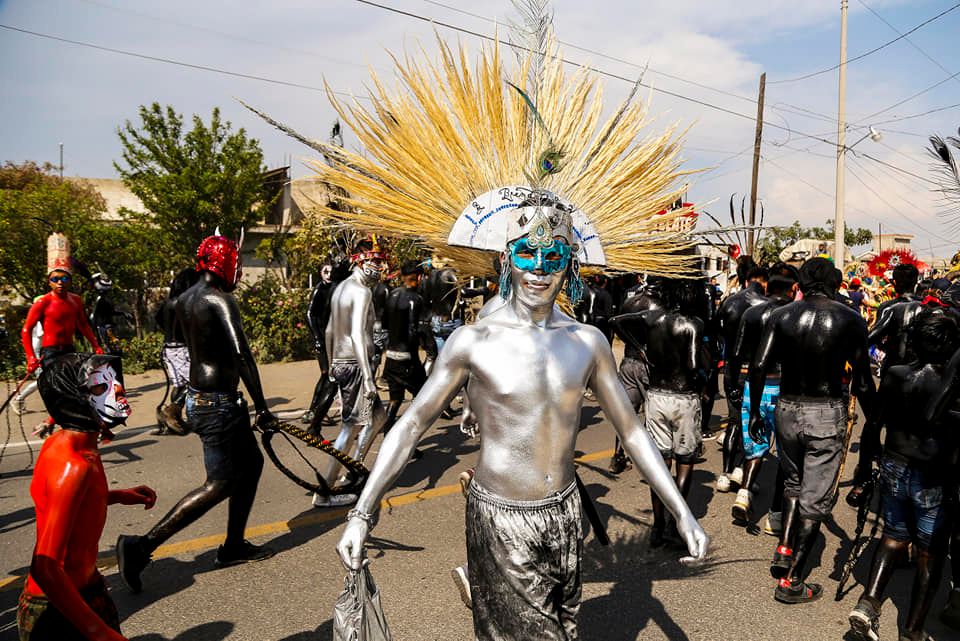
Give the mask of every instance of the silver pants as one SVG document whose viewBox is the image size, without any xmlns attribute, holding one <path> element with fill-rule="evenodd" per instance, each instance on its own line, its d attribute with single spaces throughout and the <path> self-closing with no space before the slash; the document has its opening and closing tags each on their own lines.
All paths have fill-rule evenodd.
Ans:
<svg viewBox="0 0 960 641">
<path fill-rule="evenodd" d="M 515 501 L 496 496 L 472 481 L 467 499 L 466 520 L 466 539 L 475 633 L 477 641 L 575 641 L 578 637 L 576 618 L 579 610 L 582 590 L 581 561 L 583 542 L 580 496 L 574 483 L 555 495 L 536 501 Z"/>
</svg>

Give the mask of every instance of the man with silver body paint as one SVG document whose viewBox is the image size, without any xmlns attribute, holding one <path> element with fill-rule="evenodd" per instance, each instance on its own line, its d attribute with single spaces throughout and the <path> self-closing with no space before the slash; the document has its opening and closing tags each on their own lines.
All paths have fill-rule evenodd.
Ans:
<svg viewBox="0 0 960 641">
<path fill-rule="evenodd" d="M 451 336 L 424 388 L 387 436 L 356 508 L 352 510 L 337 549 L 345 566 L 355 570 L 361 566 L 364 546 L 382 496 L 399 477 L 418 441 L 465 383 L 472 408 L 483 430 L 479 460 L 467 500 L 466 523 L 468 561 L 475 633 L 480 641 L 515 639 L 577 639 L 576 618 L 580 604 L 582 539 L 580 497 L 576 491 L 574 460 L 584 390 L 590 389 L 617 430 L 631 459 L 673 514 L 692 561 L 704 558 L 709 540 L 686 505 L 653 442 L 645 432 L 618 379 L 615 360 L 605 337 L 595 328 L 582 325 L 553 307 L 568 276 L 574 288 L 580 284 L 570 214 L 543 202 L 517 208 L 519 218 L 503 255 L 506 304 L 475 324 L 457 329 Z"/>
<path fill-rule="evenodd" d="M 342 406 L 341 431 L 333 445 L 338 449 L 349 453 L 355 459 L 362 460 L 371 446 L 373 439 L 385 422 L 386 415 L 379 398 L 375 382 L 373 330 L 374 326 L 373 287 L 379 282 L 386 263 L 385 256 L 374 239 L 359 242 L 352 259 L 354 268 L 350 275 L 335 288 L 330 303 L 330 315 L 325 334 L 326 351 L 330 360 L 330 377 L 340 390 Z M 313 505 L 319 507 L 334 507 L 352 504 L 357 499 L 357 495 L 349 493 L 327 497 L 314 494 Z M 329 486 L 333 487 L 342 466 L 331 457 L 322 462 L 319 472 Z"/>
</svg>

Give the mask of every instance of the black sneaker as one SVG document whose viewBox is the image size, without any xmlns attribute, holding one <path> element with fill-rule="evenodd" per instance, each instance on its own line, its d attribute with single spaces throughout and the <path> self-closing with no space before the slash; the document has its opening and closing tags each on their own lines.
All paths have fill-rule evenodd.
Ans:
<svg viewBox="0 0 960 641">
<path fill-rule="evenodd" d="M 879 622 L 880 612 L 871 602 L 865 599 L 861 598 L 857 605 L 849 615 L 848 619 L 853 637 L 859 641 L 879 641 Z"/>
<path fill-rule="evenodd" d="M 214 568 L 223 568 L 250 562 L 255 562 L 264 560 L 272 557 L 275 553 L 272 548 L 265 546 L 258 546 L 244 540 L 242 544 L 233 548 L 227 548 L 223 545 L 219 546 L 214 564 Z"/>
<path fill-rule="evenodd" d="M 140 536 L 120 535 L 117 540 L 116 547 L 119 574 L 123 582 L 132 593 L 136 594 L 141 593 L 142 587 L 141 573 L 150 562 L 151 556 L 143 547 Z"/>
<path fill-rule="evenodd" d="M 783 577 L 775 590 L 774 597 L 776 601 L 787 604 L 792 604 L 809 603 L 818 600 L 822 595 L 822 585 L 811 583 L 805 583 L 798 580 L 793 582 Z"/>
</svg>

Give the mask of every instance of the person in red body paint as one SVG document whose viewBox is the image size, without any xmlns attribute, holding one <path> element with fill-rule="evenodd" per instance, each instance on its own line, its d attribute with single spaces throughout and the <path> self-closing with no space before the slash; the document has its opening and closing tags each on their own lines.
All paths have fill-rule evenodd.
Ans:
<svg viewBox="0 0 960 641">
<path fill-rule="evenodd" d="M 36 300 L 29 311 L 21 333 L 21 340 L 27 360 L 27 374 L 33 373 L 43 364 L 66 354 L 75 352 L 74 337 L 78 332 L 89 341 L 96 354 L 104 353 L 95 337 L 84 310 L 82 299 L 77 295 L 70 292 L 72 273 L 69 241 L 62 234 L 53 234 L 48 239 L 47 252 L 48 284 L 51 291 Z M 43 332 L 40 355 L 35 353 L 32 341 L 32 330 L 40 322 Z M 51 432 L 54 424 L 53 418 L 48 417 L 35 434 L 45 436 Z"/>
<path fill-rule="evenodd" d="M 37 536 L 28 578 L 19 602 L 17 621 L 20 641 L 123 641 L 116 609 L 96 565 L 100 538 L 106 519 L 108 505 L 116 504 L 154 506 L 156 493 L 147 486 L 109 491 L 98 447 L 101 433 L 124 420 L 130 411 L 112 366 L 115 357 L 73 353 L 63 355 L 46 365 L 39 382 L 40 391 L 48 410 L 63 430 L 46 440 L 38 458 L 30 490 L 36 509 Z"/>
<path fill-rule="evenodd" d="M 104 353 L 95 337 L 87 319 L 82 300 L 79 296 L 70 292 L 71 274 L 64 270 L 58 269 L 49 273 L 49 284 L 51 291 L 43 296 L 31 306 L 21 334 L 23 347 L 27 357 L 28 372 L 33 372 L 40 366 L 41 361 L 75 351 L 73 338 L 78 331 L 89 341 L 96 354 Z M 35 354 L 31 341 L 31 333 L 37 322 L 42 323 L 44 331 L 40 356 Z"/>
</svg>

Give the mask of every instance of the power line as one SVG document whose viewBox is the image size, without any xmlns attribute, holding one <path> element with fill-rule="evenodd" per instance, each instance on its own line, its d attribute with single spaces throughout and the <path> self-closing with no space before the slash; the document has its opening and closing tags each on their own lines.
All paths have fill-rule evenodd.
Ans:
<svg viewBox="0 0 960 641">
<path fill-rule="evenodd" d="M 922 166 L 927 167 L 928 163 L 922 161 L 916 156 L 903 151 L 885 143 L 882 141 L 877 141 L 877 143 L 891 151 Z M 929 160 L 929 157 L 926 159 Z"/>
<path fill-rule="evenodd" d="M 882 160 L 865 153 L 859 153 L 853 150 L 847 149 L 856 156 L 867 158 L 882 165 L 886 166 L 894 170 L 917 179 L 934 185 L 939 186 L 937 182 L 914 173 Z"/>
<path fill-rule="evenodd" d="M 606 59 L 624 64 L 675 80 L 747 102 L 755 106 L 758 101 L 754 98 L 688 79 L 627 60 L 563 40 L 556 41 L 568 48 L 577 50 Z M 782 111 L 803 117 L 821 120 L 828 122 L 835 122 L 835 118 L 797 105 L 782 102 L 770 106 L 771 109 Z M 435 0 L 422 0 L 423 2 L 494 24 L 499 24 L 495 19 L 472 12 Z"/>
<path fill-rule="evenodd" d="M 368 0 L 353 0 L 359 3 L 408 17 L 434 25 L 469 35 L 515 49 L 535 53 L 528 48 L 486 34 L 461 27 L 412 12 L 400 9 Z M 651 85 L 647 83 L 639 82 L 640 85 L 659 93 L 690 102 L 741 118 L 752 122 L 756 122 L 756 117 L 738 112 L 727 108 Z M 591 71 L 598 74 L 633 84 L 639 83 L 636 79 L 631 78 L 600 69 L 594 66 L 583 64 L 561 57 L 557 58 L 566 64 Z M 764 120 L 765 126 L 793 133 L 802 137 L 815 139 L 835 147 L 837 142 L 793 130 L 788 127 Z"/>
<path fill-rule="evenodd" d="M 960 107 L 960 103 L 955 103 L 957 104 L 948 105 L 931 109 L 922 113 L 915 114 L 907 116 L 898 117 L 887 120 L 871 123 L 875 126 L 891 123 L 899 122 L 905 120 L 913 119 L 948 110 Z"/>
<path fill-rule="evenodd" d="M 757 102 L 755 98 L 702 83 L 669 73 L 622 58 L 559 39 L 556 41 L 565 47 L 631 66 L 658 75 L 744 101 L 755 106 Z M 771 105 L 772 109 L 779 109 L 795 115 L 834 122 L 835 118 L 789 103 L 778 103 L 778 105 Z M 496 25 L 500 23 L 495 19 L 453 6 L 449 4 L 435 0 L 422 0 L 423 2 Z"/>
<path fill-rule="evenodd" d="M 947 68 L 934 58 L 918 45 L 914 43 L 911 39 L 905 38 L 908 43 L 915 49 L 944 72 L 951 75 L 953 72 Z M 859 3 L 892 30 L 899 35 L 904 35 L 899 30 L 865 2 L 862 0 L 858 0 Z"/>
<path fill-rule="evenodd" d="M 232 33 L 226 32 L 157 15 L 114 6 L 114 5 L 96 0 L 78 0 L 84 3 L 119 13 L 124 13 L 148 20 L 191 29 L 216 35 L 224 38 L 256 45 L 299 55 L 308 56 L 334 64 L 352 66 L 367 69 L 368 65 L 353 61 L 330 57 L 313 51 L 285 46 Z"/>
<path fill-rule="evenodd" d="M 940 240 L 950 240 L 940 233 L 928 229 L 919 224 L 909 216 L 893 205 L 875 189 L 869 185 L 850 167 L 849 170 L 851 175 L 873 195 L 901 217 L 918 229 Z"/>
<path fill-rule="evenodd" d="M 883 172 L 880 178 L 876 175 L 863 163 L 858 159 L 854 157 L 850 159 L 859 169 L 871 179 L 881 184 L 887 185 L 890 180 L 909 192 L 917 192 L 917 186 L 906 182 L 903 177 L 899 176 L 890 170 L 882 166 L 874 166 L 879 172 Z M 899 194 L 897 190 L 891 190 L 891 193 L 911 208 L 915 208 L 917 204 L 909 201 Z"/>
<path fill-rule="evenodd" d="M 949 76 L 922 90 L 888 107 L 869 115 L 857 122 L 860 123 L 870 120 L 877 116 L 913 100 L 920 96 L 925 94 L 933 90 L 955 78 L 960 77 L 960 72 L 956 72 Z"/>
<path fill-rule="evenodd" d="M 326 93 L 327 89 L 320 87 L 227 70 L 206 65 L 202 65 L 134 52 L 61 37 L 29 30 L 0 23 L 0 28 L 45 39 L 136 58 L 225 75 L 253 80 L 319 92 Z M 354 99 L 354 94 L 330 89 L 331 93 Z"/>
<path fill-rule="evenodd" d="M 794 172 L 779 164 L 773 159 L 765 159 L 765 160 L 796 179 L 811 189 L 828 198 L 835 199 L 835 194 L 827 191 L 808 181 Z M 894 211 L 904 217 L 907 222 L 928 234 L 940 239 L 946 239 L 942 235 L 927 230 L 902 213 L 891 206 Z M 889 224 L 889 221 L 881 219 L 874 214 L 858 207 L 847 204 L 848 209 L 858 212 L 871 218 L 879 222 Z M 865 185 L 869 190 L 874 191 L 870 187 Z"/>
<path fill-rule="evenodd" d="M 927 25 L 955 10 L 960 7 L 960 2 L 932 17 L 928 19 L 895 38 L 879 46 L 864 53 L 825 69 L 803 75 L 798 77 L 781 80 L 772 81 L 767 84 L 779 84 L 795 82 L 807 79 L 827 73 L 838 69 L 843 66 L 867 57 L 903 39 Z"/>
</svg>

